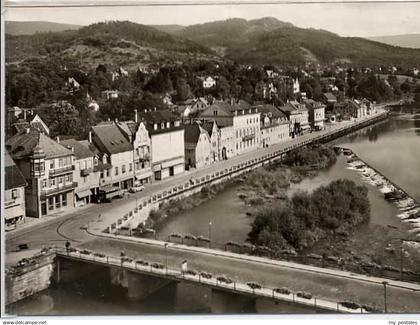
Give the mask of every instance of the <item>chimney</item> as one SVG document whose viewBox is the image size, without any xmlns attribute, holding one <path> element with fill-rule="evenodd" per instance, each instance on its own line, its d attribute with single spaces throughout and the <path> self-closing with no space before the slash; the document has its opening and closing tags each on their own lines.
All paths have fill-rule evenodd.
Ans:
<svg viewBox="0 0 420 325">
<path fill-rule="evenodd" d="M 135 116 L 135 123 L 138 123 L 138 114 L 137 109 L 134 110 Z"/>
<path fill-rule="evenodd" d="M 26 109 L 23 109 L 24 120 L 26 121 L 27 116 L 26 115 Z"/>
<path fill-rule="evenodd" d="M 60 143 L 60 139 L 58 135 L 56 138 L 56 142 L 59 143 Z"/>
<path fill-rule="evenodd" d="M 92 143 L 92 131 L 89 131 L 88 139 L 89 143 Z"/>
</svg>

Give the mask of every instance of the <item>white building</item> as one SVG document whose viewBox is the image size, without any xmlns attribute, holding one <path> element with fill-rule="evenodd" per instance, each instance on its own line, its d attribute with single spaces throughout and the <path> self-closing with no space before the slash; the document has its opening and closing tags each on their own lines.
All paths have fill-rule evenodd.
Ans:
<svg viewBox="0 0 420 325">
<path fill-rule="evenodd" d="M 18 223 L 24 222 L 26 214 L 25 209 L 25 188 L 27 183 L 24 177 L 6 150 L 5 157 L 5 166 L 4 171 L 5 175 L 4 200 L 4 219 L 5 229 L 8 230 L 14 229 Z"/>
<path fill-rule="evenodd" d="M 321 102 L 317 102 L 311 99 L 309 99 L 304 102 L 308 110 L 309 119 L 310 125 L 314 130 L 320 130 L 324 128 L 325 114 L 325 110 L 326 106 L 322 103 Z"/>
<path fill-rule="evenodd" d="M 184 130 L 179 118 L 169 110 L 148 110 L 150 111 L 139 112 L 139 120 L 144 122 L 149 133 L 151 141 L 151 158 L 152 170 L 155 180 L 161 180 L 184 172 L 185 168 L 184 135 Z"/>
<path fill-rule="evenodd" d="M 296 78 L 293 82 L 293 94 L 297 94 L 300 93 L 300 85 L 298 79 Z"/>
<path fill-rule="evenodd" d="M 283 106 L 279 108 L 282 112 L 286 114 L 290 122 L 290 133 L 292 137 L 304 133 L 310 129 L 309 121 L 309 117 L 308 110 L 305 105 L 300 103 L 296 101 L 291 101 L 293 102 L 288 102 Z"/>
<path fill-rule="evenodd" d="M 184 133 L 185 153 L 185 163 L 187 169 L 192 168 L 200 168 L 206 165 L 209 165 L 212 161 L 212 151 L 210 139 L 208 132 L 202 127 L 197 123 L 193 123 L 185 125 Z"/>
<path fill-rule="evenodd" d="M 225 130 L 224 135 L 227 139 L 221 139 L 221 143 L 231 147 L 231 154 L 228 153 L 228 146 L 223 149 L 228 156 L 241 154 L 247 152 L 257 149 L 260 144 L 260 114 L 257 108 L 254 108 L 243 100 L 229 103 L 227 102 L 216 102 L 205 110 L 200 116 L 200 118 L 209 121 L 216 121 L 220 128 L 232 126 L 232 130 Z M 229 141 L 231 131 L 233 132 L 233 136 L 229 143 L 223 141 Z"/>
<path fill-rule="evenodd" d="M 260 123 L 261 137 L 260 143 L 261 147 L 267 147 L 271 145 L 279 143 L 290 139 L 290 134 L 289 121 L 286 115 L 271 104 L 257 106 L 258 111 L 261 113 Z"/>
<path fill-rule="evenodd" d="M 216 86 L 216 80 L 210 76 L 208 76 L 203 79 L 203 88 L 207 89 Z"/>
</svg>

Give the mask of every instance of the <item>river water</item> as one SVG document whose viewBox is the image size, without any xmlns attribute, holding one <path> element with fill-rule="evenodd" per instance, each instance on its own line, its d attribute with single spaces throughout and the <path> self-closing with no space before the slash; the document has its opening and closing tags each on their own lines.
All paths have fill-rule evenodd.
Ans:
<svg viewBox="0 0 420 325">
<path fill-rule="evenodd" d="M 100 292 L 88 288 L 69 286 L 48 289 L 35 297 L 26 300 L 9 307 L 9 313 L 34 315 L 35 314 L 64 315 L 76 314 L 93 315 L 116 314 L 183 313 L 210 313 L 208 305 L 209 293 L 181 284 L 175 289 L 162 289 L 144 302 L 129 302 L 118 290 Z M 334 143 L 350 148 L 361 158 L 377 169 L 420 201 L 420 116 L 406 115 L 397 115 L 384 122 L 364 129 L 335 141 Z M 234 185 L 226 188 L 212 200 L 179 215 L 163 225 L 158 233 L 158 238 L 165 238 L 173 232 L 188 233 L 210 237 L 215 244 L 221 245 L 229 241 L 244 242 L 251 227 L 252 218 L 245 214 L 246 208 L 237 195 L 239 185 Z M 373 186 L 364 183 L 356 171 L 348 169 L 344 156 L 340 156 L 334 166 L 320 172 L 316 177 L 304 179 L 301 183 L 292 185 L 288 191 L 289 195 L 299 190 L 306 190 L 310 191 L 335 179 L 346 178 L 368 187 L 372 213 L 370 224 L 356 233 L 362 241 L 366 236 L 371 236 L 371 227 L 375 225 L 385 226 L 390 225 L 404 231 L 406 227 L 396 216 L 399 212 L 395 206 L 383 199 L 383 195 Z"/>
</svg>

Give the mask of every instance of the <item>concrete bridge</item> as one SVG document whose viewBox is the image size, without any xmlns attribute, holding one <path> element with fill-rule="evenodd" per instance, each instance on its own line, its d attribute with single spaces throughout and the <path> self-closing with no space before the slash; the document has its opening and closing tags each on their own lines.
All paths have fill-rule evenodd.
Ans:
<svg viewBox="0 0 420 325">
<path fill-rule="evenodd" d="M 122 273 L 120 282 L 128 291 L 128 296 L 142 298 L 165 285 L 176 282 L 186 282 L 208 287 L 221 296 L 220 291 L 239 296 L 249 297 L 241 302 L 253 304 L 260 299 L 311 307 L 313 311 L 354 312 L 358 313 L 375 311 L 400 312 L 420 312 L 420 284 L 363 275 L 340 270 L 324 268 L 254 256 L 222 251 L 200 247 L 195 247 L 147 239 L 142 239 L 104 234 L 102 238 L 78 246 L 76 250 L 68 253 L 62 249 L 57 251 L 57 256 L 62 259 L 100 265 L 119 270 L 112 272 Z M 366 308 L 348 308 L 340 302 L 353 302 Z M 182 272 L 181 265 L 184 260 L 188 261 L 188 272 Z M 124 257 L 119 256 L 124 251 Z"/>
<path fill-rule="evenodd" d="M 145 261 L 98 254 L 89 254 L 77 252 L 69 252 L 60 249 L 55 250 L 56 258 L 56 283 L 75 281 L 87 274 L 97 274 L 97 267 L 107 268 L 109 272 L 109 281 L 113 284 L 127 289 L 127 298 L 131 300 L 141 300 L 146 299 L 157 291 L 167 286 L 174 286 L 181 282 L 193 284 L 196 290 L 198 286 L 207 287 L 210 291 L 210 305 L 212 313 L 231 313 L 249 311 L 259 312 L 258 306 L 264 302 L 266 313 L 268 303 L 270 312 L 287 312 L 291 309 L 284 308 L 289 304 L 294 305 L 301 305 L 306 312 L 368 313 L 369 311 L 362 307 L 349 308 L 335 301 L 320 298 L 307 293 L 299 292 L 293 292 L 285 288 L 275 288 L 263 287 L 255 282 L 241 282 L 224 276 L 214 275 L 208 272 L 176 269 L 160 263 L 149 263 Z"/>
</svg>

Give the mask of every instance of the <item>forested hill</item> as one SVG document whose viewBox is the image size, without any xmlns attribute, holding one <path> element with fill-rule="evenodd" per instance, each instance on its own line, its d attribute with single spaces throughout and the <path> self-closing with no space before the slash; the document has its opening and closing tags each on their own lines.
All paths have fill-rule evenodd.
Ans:
<svg viewBox="0 0 420 325">
<path fill-rule="evenodd" d="M 69 30 L 76 30 L 80 28 L 80 25 L 66 24 L 52 22 L 42 21 L 5 21 L 5 32 L 10 35 L 31 35 L 36 33 L 55 32 L 59 32 Z"/>
<path fill-rule="evenodd" d="M 349 37 L 341 37 L 336 34 L 322 30 L 298 28 L 289 23 L 282 22 L 274 18 L 263 18 L 256 20 L 232 19 L 197 25 L 193 25 L 173 33 L 214 49 L 228 58 L 242 63 L 259 64 L 270 64 L 301 65 L 307 62 L 325 63 L 344 62 L 367 66 L 383 64 L 410 66 L 420 66 L 420 50 L 401 48 L 361 38 Z"/>
<path fill-rule="evenodd" d="M 178 61 L 184 61 L 190 58 L 214 58 L 214 53 L 206 47 L 185 39 L 163 32 L 151 27 L 126 21 L 118 22 L 110 22 L 98 23 L 75 30 L 51 33 L 39 33 L 32 35 L 6 36 L 6 62 L 11 63 L 34 57 L 46 57 L 50 55 L 57 55 L 61 57 L 71 57 L 79 60 L 81 65 L 95 67 L 99 64 L 121 65 L 127 68 L 134 67 L 142 63 L 172 63 Z"/>
</svg>

